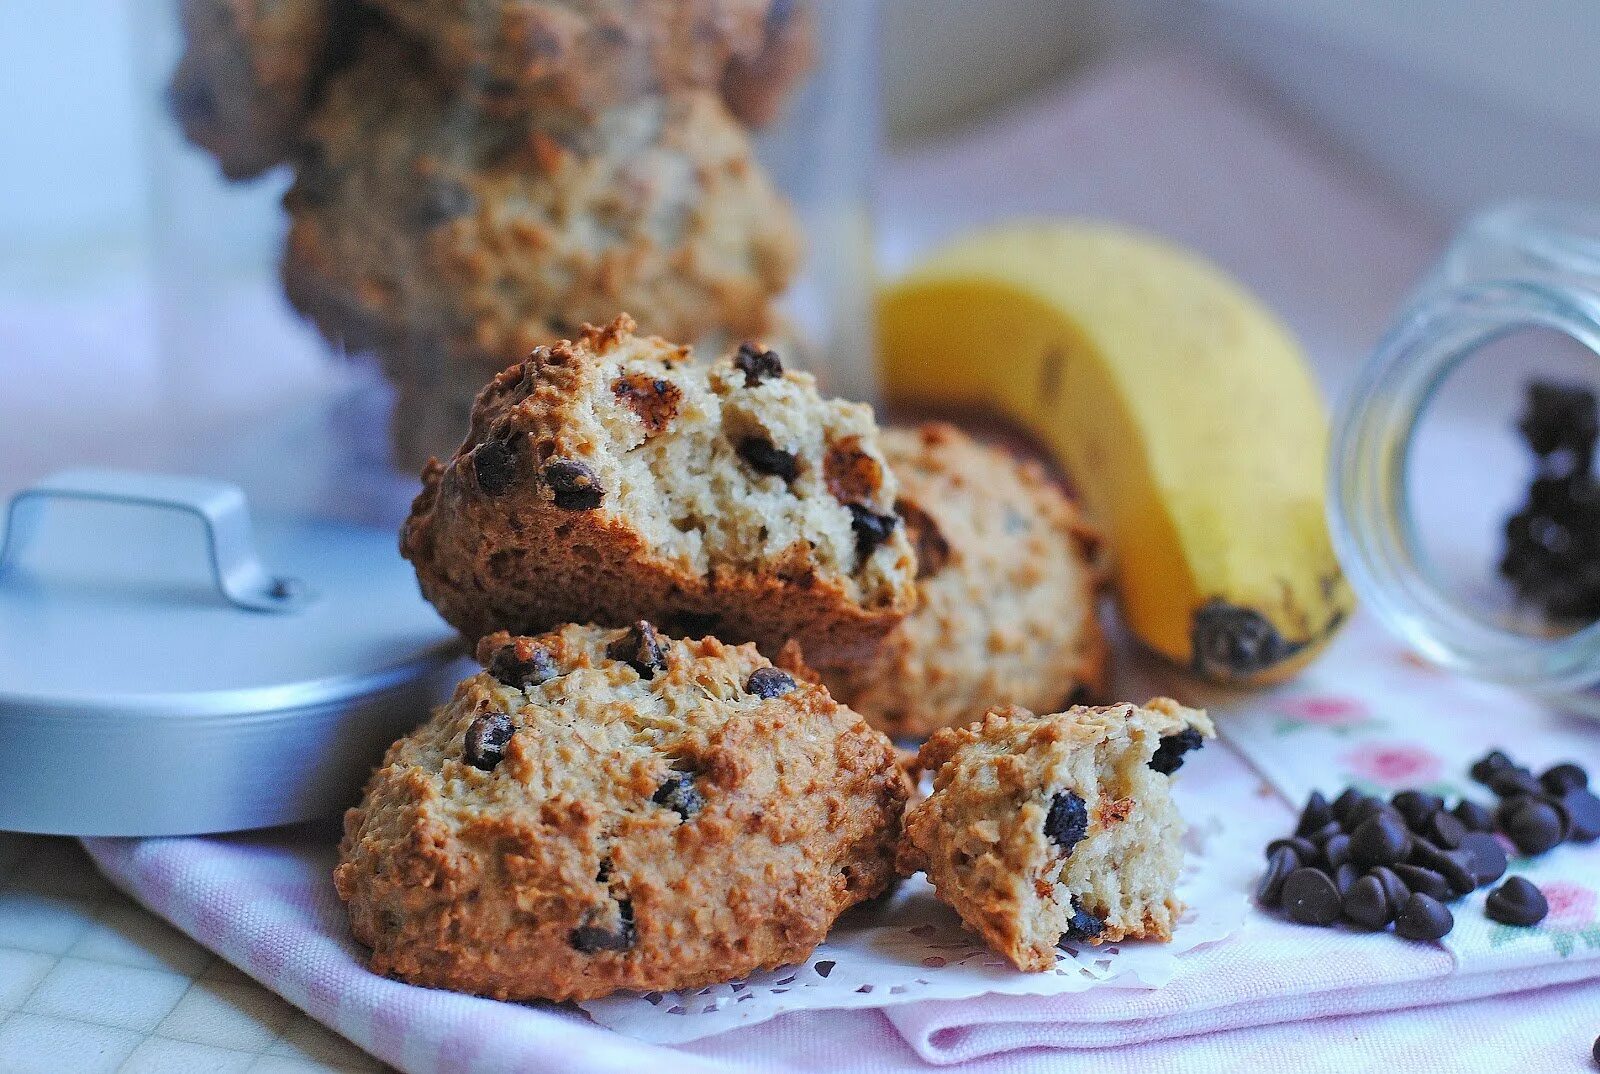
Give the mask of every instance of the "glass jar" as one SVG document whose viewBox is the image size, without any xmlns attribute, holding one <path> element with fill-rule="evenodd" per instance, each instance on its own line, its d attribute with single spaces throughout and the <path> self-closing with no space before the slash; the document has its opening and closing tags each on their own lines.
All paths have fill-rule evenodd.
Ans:
<svg viewBox="0 0 1600 1074">
<path fill-rule="evenodd" d="M 1497 575 L 1504 522 L 1529 490 L 1530 454 L 1516 442 L 1515 421 L 1528 381 L 1549 378 L 1594 389 L 1600 382 L 1600 209 L 1560 204 L 1513 204 L 1479 215 L 1462 230 L 1363 368 L 1335 423 L 1329 508 L 1334 537 L 1351 582 L 1366 605 L 1421 654 L 1448 668 L 1549 696 L 1571 710 L 1600 713 L 1600 623 L 1554 625 L 1514 600 Z"/>
<path fill-rule="evenodd" d="M 206 451 L 174 450 L 174 468 L 240 481 L 258 502 L 393 520 L 428 455 L 449 455 L 465 434 L 471 398 L 496 372 L 533 348 L 629 312 L 644 330 L 708 351 L 759 338 L 843 396 L 872 397 L 870 184 L 879 137 L 873 0 L 172 0 L 128 20 L 147 166 L 138 184 L 149 211 L 141 270 L 165 416 L 213 413 L 226 434 L 210 436 Z"/>
</svg>

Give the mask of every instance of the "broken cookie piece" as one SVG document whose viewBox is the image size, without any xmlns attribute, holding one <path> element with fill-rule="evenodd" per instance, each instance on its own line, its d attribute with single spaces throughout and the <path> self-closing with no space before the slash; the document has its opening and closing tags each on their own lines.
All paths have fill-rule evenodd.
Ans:
<svg viewBox="0 0 1600 1074">
<path fill-rule="evenodd" d="M 1169 940 L 1182 907 L 1174 892 L 1182 861 L 1184 824 L 1170 795 L 1171 775 L 1153 762 L 1163 742 L 1209 739 L 1215 733 L 1206 714 L 1161 697 L 1141 706 L 1079 707 L 1045 716 L 1015 707 L 990 713 L 980 723 L 938 731 L 919 751 L 918 767 L 933 774 L 933 794 L 907 813 L 896 862 L 903 875 L 925 870 L 937 896 L 1020 970 L 1041 971 L 1055 967 L 1057 945 L 1138 939 Z"/>
</svg>

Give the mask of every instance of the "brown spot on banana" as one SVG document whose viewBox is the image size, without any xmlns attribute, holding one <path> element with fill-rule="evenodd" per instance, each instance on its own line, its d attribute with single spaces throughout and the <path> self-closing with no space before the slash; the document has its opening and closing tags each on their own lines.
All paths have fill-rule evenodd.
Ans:
<svg viewBox="0 0 1600 1074">
<path fill-rule="evenodd" d="M 1273 671 L 1298 663 L 1297 659 L 1334 633 L 1343 622 L 1344 612 L 1336 611 L 1316 636 L 1300 639 L 1289 639 L 1260 611 L 1214 598 L 1196 610 L 1191 621 L 1191 667 L 1194 672 L 1210 680 L 1228 683 L 1245 683 L 1273 678 Z"/>
</svg>

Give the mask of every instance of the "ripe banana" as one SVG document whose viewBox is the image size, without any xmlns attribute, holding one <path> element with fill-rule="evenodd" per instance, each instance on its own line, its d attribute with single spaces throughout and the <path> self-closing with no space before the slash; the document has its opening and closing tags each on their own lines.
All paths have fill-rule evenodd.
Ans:
<svg viewBox="0 0 1600 1074">
<path fill-rule="evenodd" d="M 1300 349 L 1287 330 L 1238 283 L 1193 254 L 1126 229 L 1085 223 L 1040 222 L 981 232 L 947 247 L 879 295 L 881 379 L 889 400 L 942 408 L 973 406 L 995 410 L 1019 423 L 1055 454 L 1110 537 L 1116 591 L 1130 630 L 1151 648 L 1213 680 L 1255 684 L 1286 678 L 1310 659 L 1346 619 L 1353 602 L 1331 547 L 1323 510 L 1328 421 Z"/>
</svg>

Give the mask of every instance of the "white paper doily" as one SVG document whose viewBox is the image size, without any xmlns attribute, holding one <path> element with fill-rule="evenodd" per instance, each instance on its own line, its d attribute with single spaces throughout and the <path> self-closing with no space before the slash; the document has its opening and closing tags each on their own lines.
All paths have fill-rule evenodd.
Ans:
<svg viewBox="0 0 1600 1074">
<path fill-rule="evenodd" d="M 1062 949 L 1055 970 L 1039 973 L 1018 972 L 963 926 L 954 912 L 935 900 L 931 887 L 921 875 L 905 881 L 885 900 L 849 911 L 804 964 L 687 992 L 622 993 L 579 1004 L 597 1023 L 640 1040 L 665 1044 L 685 1042 L 762 1022 L 789 1011 L 881 1007 L 932 999 L 962 999 L 990 993 L 1041 996 L 1080 992 L 1097 986 L 1155 988 L 1173 978 L 1181 954 L 1230 935 L 1244 920 L 1249 884 L 1258 870 L 1258 849 L 1231 840 L 1220 816 L 1184 795 L 1182 785 L 1174 790 L 1191 825 L 1186 836 L 1186 860 L 1178 891 L 1187 906 L 1170 943 L 1130 942 Z"/>
</svg>

